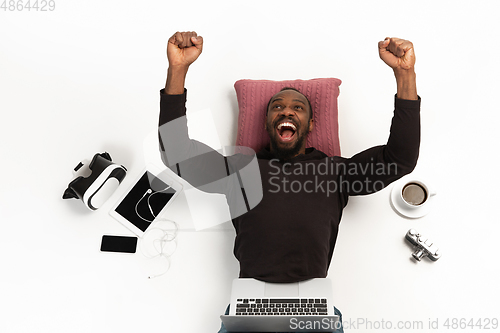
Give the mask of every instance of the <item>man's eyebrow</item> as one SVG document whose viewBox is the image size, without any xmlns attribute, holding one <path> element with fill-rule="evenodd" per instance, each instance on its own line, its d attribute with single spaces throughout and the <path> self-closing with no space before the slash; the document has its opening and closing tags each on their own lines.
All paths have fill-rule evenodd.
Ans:
<svg viewBox="0 0 500 333">
<path fill-rule="evenodd" d="M 276 98 L 272 100 L 271 99 L 271 104 L 277 101 L 281 101 L 284 99 L 280 97 L 278 97 Z M 291 101 L 299 102 L 305 105 L 307 104 L 303 101 L 298 99 L 294 99 Z"/>
</svg>

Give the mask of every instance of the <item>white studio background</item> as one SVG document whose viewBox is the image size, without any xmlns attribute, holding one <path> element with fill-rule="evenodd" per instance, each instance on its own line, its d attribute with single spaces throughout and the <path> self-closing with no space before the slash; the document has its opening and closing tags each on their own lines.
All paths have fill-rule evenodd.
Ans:
<svg viewBox="0 0 500 333">
<path fill-rule="evenodd" d="M 497 235 L 500 231 L 497 211 L 499 122 L 497 101 L 500 45 L 497 1 L 316 1 L 296 2 L 274 1 L 85 1 L 55 0 L 55 11 L 9 9 L 10 1 L 0 1 L 6 5 L 0 9 L 0 153 L 0 218 L 2 227 L 0 297 L 3 307 L 0 332 L 216 332 L 228 301 L 230 281 L 238 275 L 238 265 L 232 254 L 234 232 L 229 228 L 200 232 L 181 231 L 168 273 L 150 281 L 146 277 L 162 269 L 163 262 L 150 262 L 139 252 L 131 256 L 99 252 L 101 235 L 131 233 L 108 215 L 113 199 L 97 212 L 87 211 L 80 201 L 60 199 L 78 161 L 107 150 L 115 161 L 130 169 L 123 186 L 129 186 L 144 166 L 143 140 L 157 127 L 159 92 L 167 75 L 166 42 L 175 31 L 194 30 L 205 38 L 204 52 L 188 73 L 188 111 L 211 110 L 222 145 L 233 145 L 237 118 L 237 105 L 233 85 L 237 79 L 283 79 L 337 77 L 343 81 L 339 101 L 341 144 L 344 157 L 385 141 L 388 135 L 396 86 L 391 70 L 378 58 L 377 42 L 388 36 L 407 38 L 415 44 L 418 92 L 422 99 L 422 139 L 420 159 L 414 174 L 425 177 L 438 191 L 432 212 L 420 219 L 410 220 L 398 216 L 389 205 L 390 187 L 368 197 L 352 198 L 344 213 L 341 229 L 330 271 L 338 307 L 350 323 L 345 332 L 372 332 L 384 322 L 423 322 L 421 329 L 408 326 L 399 331 L 430 332 L 429 322 L 438 322 L 442 331 L 446 320 L 470 320 L 499 318 L 500 303 Z M 403 238 L 410 227 L 426 233 L 440 244 L 444 257 L 434 263 L 426 259 L 417 264 L 410 260 L 411 250 Z M 190 216 L 182 213 L 182 198 L 172 214 L 188 223 Z M 183 305 L 192 312 L 183 313 Z"/>
</svg>

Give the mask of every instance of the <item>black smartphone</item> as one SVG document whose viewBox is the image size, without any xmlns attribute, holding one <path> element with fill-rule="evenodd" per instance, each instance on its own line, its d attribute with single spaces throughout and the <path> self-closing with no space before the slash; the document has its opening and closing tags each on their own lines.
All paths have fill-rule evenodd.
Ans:
<svg viewBox="0 0 500 333">
<path fill-rule="evenodd" d="M 122 236 L 103 235 L 101 245 L 101 251 L 106 252 L 113 252 L 132 253 L 136 252 L 138 237 Z"/>
</svg>

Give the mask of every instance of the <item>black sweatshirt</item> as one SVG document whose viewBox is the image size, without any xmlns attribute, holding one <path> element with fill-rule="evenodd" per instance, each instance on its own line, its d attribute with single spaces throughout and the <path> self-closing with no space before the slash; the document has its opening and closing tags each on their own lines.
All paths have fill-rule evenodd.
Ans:
<svg viewBox="0 0 500 333">
<path fill-rule="evenodd" d="M 413 170 L 417 163 L 420 140 L 420 101 L 402 100 L 396 97 L 394 114 L 387 144 L 370 148 L 349 158 L 331 157 L 313 148 L 307 148 L 305 154 L 301 154 L 284 163 L 275 158 L 267 148 L 256 154 L 262 182 L 262 200 L 244 215 L 232 214 L 236 234 L 234 255 L 240 262 L 240 278 L 254 278 L 269 282 L 296 282 L 312 278 L 326 277 L 333 253 L 343 209 L 347 204 L 349 196 L 374 193 Z M 230 169 L 241 169 L 241 163 L 248 163 L 248 159 L 237 154 L 226 158 L 202 144 L 189 138 L 187 134 L 186 111 L 186 91 L 181 95 L 166 95 L 162 89 L 160 107 L 160 146 L 164 163 L 197 188 L 198 176 L 209 170 L 212 175 L 205 177 L 203 183 L 211 182 L 226 177 Z M 184 168 L 167 159 L 163 143 L 168 145 L 167 151 L 177 150 L 174 155 L 184 154 L 181 160 L 197 155 L 196 162 Z M 162 126 L 176 119 L 176 133 L 161 130 Z M 234 190 L 223 191 L 229 203 L 236 196 Z M 216 168 L 211 168 L 206 165 L 220 165 Z M 217 174 L 216 170 L 225 170 Z"/>
</svg>

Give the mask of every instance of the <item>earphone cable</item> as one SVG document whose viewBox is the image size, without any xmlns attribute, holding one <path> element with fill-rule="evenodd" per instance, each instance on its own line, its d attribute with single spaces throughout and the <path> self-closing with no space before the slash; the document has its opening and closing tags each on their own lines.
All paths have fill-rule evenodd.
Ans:
<svg viewBox="0 0 500 333">
<path fill-rule="evenodd" d="M 166 269 L 160 274 L 147 277 L 150 279 L 164 275 L 170 268 L 170 261 L 169 257 L 172 256 L 177 248 L 177 241 L 176 239 L 179 228 L 177 222 L 162 218 L 157 218 L 152 209 L 150 202 L 151 197 L 158 193 L 166 192 L 171 186 L 166 187 L 168 188 L 152 193 L 152 189 L 148 189 L 135 205 L 135 211 L 138 217 L 146 222 L 151 223 L 156 220 L 157 223 L 164 222 L 171 223 L 173 228 L 162 228 L 158 227 L 148 228 L 141 238 L 140 247 L 141 252 L 145 257 L 150 259 L 159 258 L 164 258 L 168 265 Z M 152 232 L 157 230 L 161 231 L 161 236 L 152 240 L 153 247 L 156 253 L 152 255 L 149 254 L 142 248 L 145 241 Z M 153 217 L 153 220 L 149 220 L 140 215 L 138 208 L 139 203 L 145 198 L 147 194 L 151 194 L 146 201 L 150 212 Z M 175 247 L 168 253 L 165 251 L 169 243 L 174 243 Z M 159 247 L 155 246 L 158 241 Z"/>
</svg>

